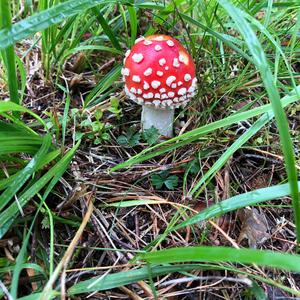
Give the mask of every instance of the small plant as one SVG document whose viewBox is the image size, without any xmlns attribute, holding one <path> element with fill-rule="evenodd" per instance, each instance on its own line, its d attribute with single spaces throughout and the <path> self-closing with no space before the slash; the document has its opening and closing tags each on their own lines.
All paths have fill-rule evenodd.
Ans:
<svg viewBox="0 0 300 300">
<path fill-rule="evenodd" d="M 119 99 L 116 97 L 111 97 L 110 100 L 110 108 L 109 106 L 108 111 L 112 113 L 116 116 L 117 120 L 120 120 L 121 116 L 121 113 L 122 111 L 119 105 Z"/>
<path fill-rule="evenodd" d="M 151 128 L 147 129 L 145 129 L 143 133 L 140 133 L 136 131 L 135 127 L 131 127 L 127 130 L 125 134 L 121 135 L 117 138 L 118 143 L 123 146 L 128 146 L 133 147 L 139 144 L 140 144 L 141 140 L 145 142 L 150 145 L 152 145 L 156 143 L 157 142 L 160 135 L 157 129 L 156 128 L 152 126 Z"/>
<path fill-rule="evenodd" d="M 153 174 L 151 177 L 151 181 L 153 185 L 154 185 L 156 189 L 161 189 L 163 186 L 164 185 L 170 190 L 174 190 L 178 185 L 178 177 L 175 175 L 173 175 L 169 176 L 169 171 L 163 171 L 157 174 Z"/>
<path fill-rule="evenodd" d="M 193 175 L 194 175 L 198 174 L 200 170 L 200 166 L 199 161 L 198 159 L 195 159 L 186 164 L 184 168 L 185 168 L 186 172 L 191 173 Z"/>
<path fill-rule="evenodd" d="M 158 129 L 152 126 L 151 128 L 147 129 L 145 129 L 142 136 L 145 142 L 146 142 L 150 145 L 156 144 L 160 135 Z"/>
<path fill-rule="evenodd" d="M 80 140 L 83 136 L 94 141 L 92 142 L 96 145 L 100 144 L 102 141 L 106 141 L 110 139 L 110 137 L 107 131 L 111 126 L 102 122 L 103 112 L 102 110 L 98 109 L 94 114 L 95 119 L 94 121 L 88 118 L 84 119 L 80 124 L 80 131 L 75 132 L 75 140 Z"/>
<path fill-rule="evenodd" d="M 121 135 L 117 138 L 117 142 L 122 146 L 128 146 L 133 147 L 139 144 L 140 142 L 141 135 L 138 131 L 137 133 L 135 127 L 131 127 L 126 130 L 125 134 Z"/>
</svg>

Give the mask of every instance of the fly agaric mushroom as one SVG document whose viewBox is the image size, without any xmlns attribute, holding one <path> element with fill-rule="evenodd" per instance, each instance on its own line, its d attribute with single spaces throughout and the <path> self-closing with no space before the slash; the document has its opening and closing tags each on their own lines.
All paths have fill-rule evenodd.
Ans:
<svg viewBox="0 0 300 300">
<path fill-rule="evenodd" d="M 153 126 L 158 129 L 160 134 L 168 137 L 172 136 L 173 131 L 174 109 L 186 104 L 196 93 L 196 87 L 195 66 L 192 58 L 180 42 L 167 35 L 153 35 L 145 38 L 143 37 L 137 39 L 132 49 L 126 52 L 122 71 L 123 79 L 125 83 L 125 94 L 132 100 L 143 106 L 141 122 L 142 122 L 142 131 Z"/>
</svg>

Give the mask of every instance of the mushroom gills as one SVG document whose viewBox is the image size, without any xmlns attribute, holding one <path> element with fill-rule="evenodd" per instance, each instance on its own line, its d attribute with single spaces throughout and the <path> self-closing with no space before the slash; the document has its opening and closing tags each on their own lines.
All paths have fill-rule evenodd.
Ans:
<svg viewBox="0 0 300 300">
<path fill-rule="evenodd" d="M 142 130 L 149 129 L 153 126 L 154 127 L 155 127 L 162 136 L 171 137 L 173 136 L 173 129 L 174 113 L 174 109 L 170 108 L 160 109 L 162 108 L 157 108 L 153 105 L 143 105 L 141 121 L 142 125 Z"/>
</svg>

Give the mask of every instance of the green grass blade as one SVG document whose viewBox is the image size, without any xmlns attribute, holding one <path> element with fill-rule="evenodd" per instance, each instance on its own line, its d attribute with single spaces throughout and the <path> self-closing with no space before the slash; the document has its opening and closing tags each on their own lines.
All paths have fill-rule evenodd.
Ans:
<svg viewBox="0 0 300 300">
<path fill-rule="evenodd" d="M 300 243 L 300 204 L 299 191 L 297 183 L 297 171 L 295 165 L 295 159 L 292 140 L 290 134 L 288 121 L 284 111 L 280 100 L 280 96 L 274 81 L 274 78 L 261 45 L 259 41 L 248 22 L 247 22 L 242 13 L 239 9 L 232 5 L 226 0 L 220 0 L 220 4 L 223 6 L 234 21 L 238 29 L 243 36 L 245 40 L 250 52 L 252 55 L 256 68 L 260 71 L 262 80 L 267 91 L 272 107 L 278 127 L 283 154 L 288 178 L 291 190 L 291 195 L 293 204 L 294 216 L 296 228 L 297 241 Z"/>
<path fill-rule="evenodd" d="M 0 121 L 0 155 L 3 155 L 13 153 L 19 153 L 21 152 L 35 154 L 38 150 L 40 146 L 43 142 L 43 138 L 33 132 L 22 126 L 15 124 L 11 123 L 7 123 Z"/>
<path fill-rule="evenodd" d="M 202 190 L 219 170 L 224 166 L 230 157 L 243 145 L 252 137 L 271 120 L 273 119 L 274 115 L 273 113 L 267 113 L 262 116 L 245 132 L 230 146 L 204 175 L 200 179 L 194 186 L 189 195 L 191 196 L 195 195 L 196 199 Z"/>
<path fill-rule="evenodd" d="M 15 103 L 11 101 L 1 101 L 0 104 L 0 114 L 12 111 L 13 112 L 24 112 L 28 113 L 33 116 L 36 120 L 46 128 L 46 125 L 42 118 L 41 118 L 30 110 Z"/>
<path fill-rule="evenodd" d="M 289 184 L 283 184 L 260 189 L 249 192 L 237 195 L 222 201 L 207 208 L 192 217 L 181 223 L 175 226 L 172 230 L 177 230 L 184 227 L 189 226 L 208 219 L 222 215 L 228 212 L 236 210 L 247 206 L 256 205 L 262 202 L 268 201 L 276 199 L 290 195 L 290 188 Z M 297 185 L 300 187 L 300 180 Z"/>
<path fill-rule="evenodd" d="M 71 99 L 68 90 L 67 92 L 66 99 L 62 122 L 62 149 L 64 148 L 65 144 L 65 140 L 67 128 L 67 124 L 69 111 Z"/>
<path fill-rule="evenodd" d="M 105 34 L 107 35 L 111 42 L 114 47 L 118 50 L 122 51 L 122 48 L 118 40 L 115 35 L 115 34 L 110 27 L 108 23 L 100 11 L 97 7 L 94 7 L 92 10 L 101 26 Z"/>
<path fill-rule="evenodd" d="M 81 282 L 72 286 L 68 291 L 68 296 L 84 293 L 88 293 L 96 291 L 106 290 L 114 288 L 147 279 L 149 278 L 149 271 L 147 267 L 144 267 L 136 270 L 132 270 L 124 272 L 120 272 L 113 274 L 108 275 L 102 278 L 102 276 L 98 276 Z M 202 269 L 200 265 L 180 265 L 175 266 L 162 266 L 150 267 L 152 276 L 157 276 L 170 273 L 181 271 L 187 271 L 195 269 Z"/>
<path fill-rule="evenodd" d="M 260 22 L 250 15 L 242 11 L 239 11 L 243 16 L 246 19 L 254 26 L 264 34 L 274 46 L 280 54 L 282 57 L 287 69 L 294 88 L 296 88 L 296 84 L 290 64 L 287 59 L 285 54 L 278 42 L 277 43 L 275 37 L 276 38 L 278 38 L 275 34 L 271 35 L 264 25 L 263 26 Z"/>
<path fill-rule="evenodd" d="M 28 232 L 24 238 L 22 245 L 22 246 L 16 259 L 16 263 L 14 267 L 12 280 L 11 287 L 11 293 L 12 299 L 17 299 L 17 294 L 19 283 L 19 277 L 22 270 L 25 267 L 24 260 L 27 249 L 28 244 L 32 231 L 35 222 L 40 210 L 41 206 L 41 204 L 35 215 Z"/>
<path fill-rule="evenodd" d="M 9 90 L 10 98 L 14 103 L 19 103 L 18 88 L 18 84 L 16 70 L 16 65 L 14 49 L 13 45 L 11 45 L 4 50 L 3 51 L 3 55 L 4 65 L 6 66 L 7 74 L 7 78 Z M 0 31 L 7 31 L 11 30 L 11 15 L 10 0 L 0 0 Z M 1 41 L 0 44 L 1 46 Z"/>
<path fill-rule="evenodd" d="M 136 11 L 135 7 L 131 7 L 129 6 L 128 8 L 129 18 L 131 33 L 131 43 L 130 47 L 132 47 L 133 46 L 135 41 L 137 37 L 137 23 L 138 23 Z"/>
<path fill-rule="evenodd" d="M 22 101 L 24 97 L 26 86 L 26 70 L 24 65 L 21 59 L 16 55 L 15 57 L 17 66 L 19 71 L 20 77 L 20 101 L 19 101 L 22 105 Z"/>
<path fill-rule="evenodd" d="M 27 165 L 19 174 L 14 180 L 11 184 L 0 196 L 0 211 L 3 210 L 3 209 L 12 198 L 21 188 L 32 174 L 36 171 L 39 165 L 41 165 L 41 164 L 51 145 L 51 137 L 52 136 L 48 135 L 44 137 L 44 141 L 40 149 Z"/>
<path fill-rule="evenodd" d="M 119 77 L 120 77 L 122 65 L 118 64 L 107 74 L 105 76 L 93 89 L 86 98 L 84 103 L 85 107 L 89 107 L 92 106 L 93 102 L 100 94 L 105 92 Z"/>
<path fill-rule="evenodd" d="M 198 139 L 202 136 L 216 130 L 250 118 L 258 116 L 264 113 L 268 113 L 272 112 L 272 108 L 271 104 L 267 104 L 244 112 L 237 113 L 225 118 L 203 126 L 190 131 L 154 146 L 148 148 L 124 162 L 119 164 L 111 169 L 111 172 L 116 171 L 123 168 L 131 166 L 149 159 L 161 154 L 169 151 L 189 143 Z M 282 98 L 282 106 L 285 107 L 290 104 L 299 101 L 299 97 L 297 95 L 300 91 L 300 86 L 298 86 L 297 89 L 292 91 L 289 95 Z"/>
<path fill-rule="evenodd" d="M 19 298 L 17 299 L 20 300 L 35 300 L 39 299 L 42 295 L 44 293 L 35 293 L 33 294 Z M 58 292 L 53 291 L 53 295 L 49 297 L 51 298 L 48 299 L 52 299 L 56 298 L 60 296 L 60 293 Z"/>
<path fill-rule="evenodd" d="M 66 18 L 79 14 L 90 8 L 100 5 L 115 3 L 117 1 L 109 0 L 70 0 L 61 3 L 31 16 L 15 24 L 9 29 L 4 29 L 0 30 L 0 49 L 3 49 L 16 43 L 16 42 L 29 37 L 37 32 L 45 30 L 51 26 L 59 23 L 66 20 Z"/>
<path fill-rule="evenodd" d="M 209 27 L 202 23 L 184 14 L 180 14 L 180 15 L 182 18 L 184 20 L 198 27 L 207 32 L 218 39 L 219 40 L 227 44 L 231 48 L 238 53 L 243 57 L 249 61 L 251 62 L 253 61 L 251 57 L 247 54 L 234 43 L 233 42 L 232 43 L 233 39 L 215 31 Z"/>
<path fill-rule="evenodd" d="M 51 188 L 53 187 L 60 177 L 64 172 L 68 166 L 77 149 L 79 146 L 80 142 L 79 142 L 59 161 L 45 174 L 39 179 L 31 186 L 20 195 L 18 195 L 18 204 L 14 202 L 14 203 L 9 206 L 5 211 L 0 214 L 0 224 L 4 224 L 10 221 L 15 219 L 18 215 L 19 207 L 23 207 L 33 196 L 40 192 L 41 189 L 46 186 L 47 183 L 50 182 Z M 49 188 L 46 193 L 49 194 Z"/>
<path fill-rule="evenodd" d="M 158 200 L 144 199 L 141 199 L 137 200 L 129 200 L 118 202 L 107 204 L 103 205 L 103 207 L 115 207 L 120 208 L 129 207 L 133 207 L 143 205 L 153 205 L 161 203 L 162 202 Z"/>
<path fill-rule="evenodd" d="M 300 255 L 285 254 L 276 252 L 250 249 L 237 249 L 226 247 L 218 247 L 202 246 L 200 247 L 180 247 L 143 254 L 138 254 L 134 260 L 141 262 L 144 261 L 153 264 L 161 264 L 191 262 L 229 262 L 236 263 L 255 264 L 262 266 L 270 267 L 300 273 Z"/>
<path fill-rule="evenodd" d="M 99 45 L 82 45 L 84 46 L 79 46 L 75 48 L 69 50 L 65 52 L 63 57 L 62 60 L 65 61 L 67 57 L 76 53 L 83 51 L 91 50 L 95 50 L 107 52 L 114 54 L 122 55 L 124 51 L 120 51 L 120 50 L 108 47 Z"/>
<path fill-rule="evenodd" d="M 40 165 L 37 166 L 37 169 L 41 169 L 56 158 L 61 153 L 59 149 L 58 149 L 46 154 L 43 159 L 43 160 Z M 6 188 L 11 185 L 14 181 L 19 175 L 22 170 L 18 172 L 17 172 L 9 177 L 4 179 L 0 180 L 0 190 L 2 190 Z"/>
</svg>

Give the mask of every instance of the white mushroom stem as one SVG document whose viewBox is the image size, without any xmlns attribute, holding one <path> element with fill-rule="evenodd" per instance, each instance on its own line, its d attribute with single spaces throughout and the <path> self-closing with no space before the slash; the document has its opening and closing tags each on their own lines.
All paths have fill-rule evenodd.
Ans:
<svg viewBox="0 0 300 300">
<path fill-rule="evenodd" d="M 160 109 L 162 108 L 157 108 L 153 105 L 143 105 L 141 121 L 142 125 L 142 130 L 148 129 L 152 127 L 152 126 L 156 128 L 162 136 L 171 137 L 173 136 L 173 134 L 174 109 L 170 108 Z"/>
</svg>

